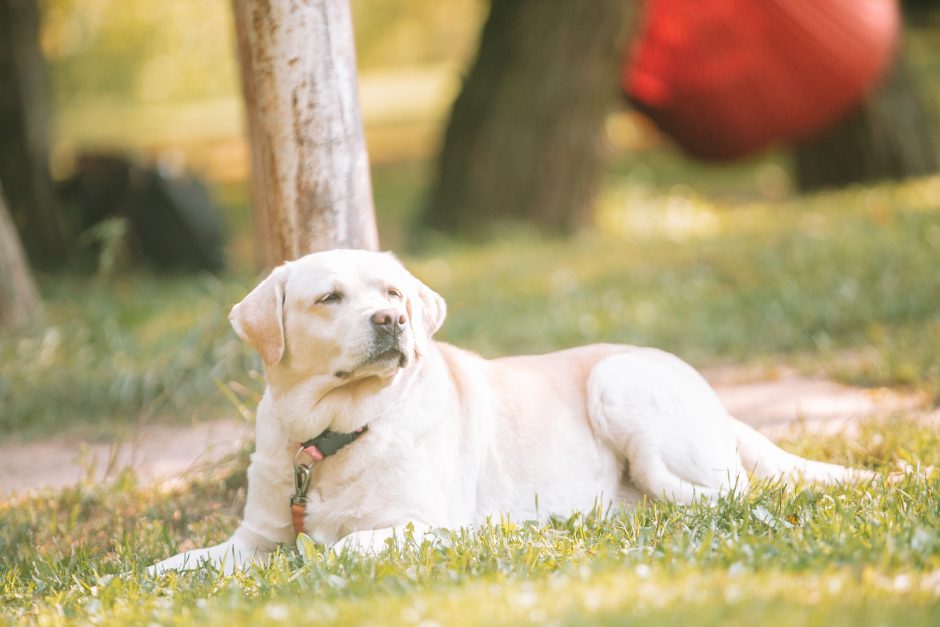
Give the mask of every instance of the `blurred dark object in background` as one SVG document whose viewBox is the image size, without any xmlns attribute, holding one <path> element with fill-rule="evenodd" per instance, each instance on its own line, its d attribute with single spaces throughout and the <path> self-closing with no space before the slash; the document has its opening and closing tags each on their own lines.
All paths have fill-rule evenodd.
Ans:
<svg viewBox="0 0 940 627">
<path fill-rule="evenodd" d="M 54 187 L 49 171 L 49 99 L 46 64 L 40 47 L 39 30 L 40 15 L 39 3 L 34 0 L 0 0 L 0 177 L 9 205 L 9 212 L 33 265 L 49 268 L 62 262 L 65 245 L 56 210 Z"/>
<path fill-rule="evenodd" d="M 704 0 L 692 3 L 682 0 L 647 0 L 644 24 L 622 76 L 624 89 L 631 100 L 687 152 L 698 157 L 721 160 L 737 159 L 777 143 L 806 139 L 828 127 L 847 114 L 873 88 L 889 66 L 896 50 L 900 28 L 899 7 L 894 0 Z"/>
<path fill-rule="evenodd" d="M 622 58 L 622 46 L 631 31 L 638 3 L 621 0 L 492 0 L 476 57 L 454 102 L 446 129 L 436 175 L 422 219 L 424 225 L 451 234 L 486 236 L 509 221 L 523 221 L 549 232 L 570 232 L 591 221 L 594 197 L 606 162 L 604 127 L 608 113 L 615 107 L 619 97 L 616 78 Z"/>
<path fill-rule="evenodd" d="M 909 15 L 913 13 L 922 13 L 934 11 L 940 8 L 940 2 L 937 0 L 902 0 L 901 4 L 906 13 Z"/>
<path fill-rule="evenodd" d="M 852 183 L 869 183 L 887 179 L 900 180 L 907 177 L 928 175 L 938 171 L 938 154 L 934 126 L 921 98 L 903 53 L 898 58 L 884 83 L 870 96 L 837 125 L 798 145 L 795 151 L 795 168 L 798 187 L 803 191 L 842 186 Z"/>
<path fill-rule="evenodd" d="M 193 176 L 167 176 L 157 168 L 140 166 L 126 156 L 101 153 L 89 153 L 79 156 L 73 177 L 62 183 L 59 188 L 61 203 L 67 212 L 66 221 L 73 223 L 75 232 L 85 233 L 110 218 L 125 218 L 128 225 L 128 245 L 132 254 L 147 261 L 157 268 L 164 271 L 195 270 L 221 271 L 225 266 L 225 237 L 221 218 L 203 183 Z"/>
</svg>

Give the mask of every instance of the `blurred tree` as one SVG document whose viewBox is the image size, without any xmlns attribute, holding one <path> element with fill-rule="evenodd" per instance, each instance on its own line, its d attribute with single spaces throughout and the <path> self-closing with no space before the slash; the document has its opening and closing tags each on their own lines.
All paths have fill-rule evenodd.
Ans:
<svg viewBox="0 0 940 627">
<path fill-rule="evenodd" d="M 938 8 L 936 0 L 902 0 L 901 4 L 907 14 L 915 13 L 919 13 L 923 14 L 932 11 L 937 11 Z"/>
<path fill-rule="evenodd" d="M 938 153 L 933 122 L 926 111 L 902 52 L 880 87 L 838 125 L 796 148 L 795 157 L 798 186 L 805 191 L 832 186 L 841 186 L 856 182 L 870 182 L 885 179 L 896 179 L 933 173 L 938 170 Z"/>
<path fill-rule="evenodd" d="M 376 249 L 378 244 L 367 155 L 358 97 L 355 51 L 348 0 L 319 0 L 299 4 L 286 0 L 233 0 L 247 111 L 248 132 L 252 146 L 252 175 L 255 222 L 265 239 L 266 254 L 262 255 L 268 266 L 318 250 L 342 247 Z"/>
<path fill-rule="evenodd" d="M 16 231 L 7 209 L 2 187 L 0 187 L 0 332 L 32 320 L 40 311 L 40 302 L 38 293 L 30 275 L 25 256 Z"/>
<path fill-rule="evenodd" d="M 595 0 L 589 3 L 566 0 L 491 0 L 489 16 L 484 26 L 477 56 L 453 106 L 438 165 L 437 179 L 423 215 L 427 226 L 449 232 L 483 232 L 490 224 L 506 219 L 527 220 L 553 231 L 569 231 L 590 220 L 590 207 L 604 163 L 603 136 L 606 115 L 619 100 L 618 80 L 624 45 L 637 3 L 624 0 Z"/>
<path fill-rule="evenodd" d="M 45 63 L 39 44 L 39 9 L 37 0 L 0 0 L 0 110 L 0 180 L 6 188 L 13 220 L 34 263 L 48 264 L 61 259 L 64 252 L 63 240 L 56 214 L 54 190 L 48 167 L 48 98 Z"/>
</svg>

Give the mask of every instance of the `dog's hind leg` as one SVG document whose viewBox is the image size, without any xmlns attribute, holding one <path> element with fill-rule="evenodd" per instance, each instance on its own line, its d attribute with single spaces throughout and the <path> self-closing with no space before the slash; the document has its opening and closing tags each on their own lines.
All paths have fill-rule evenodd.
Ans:
<svg viewBox="0 0 940 627">
<path fill-rule="evenodd" d="M 737 452 L 737 443 L 728 415 L 710 386 L 696 371 L 673 355 L 653 349 L 634 349 L 605 359 L 595 366 L 588 379 L 589 413 L 595 433 L 627 463 L 631 480 L 648 496 L 688 503 L 698 498 L 713 501 L 722 494 L 746 489 L 748 480 Z"/>
<path fill-rule="evenodd" d="M 730 491 L 731 484 L 723 483 L 717 486 L 695 483 L 683 478 L 670 469 L 659 454 L 651 448 L 645 448 L 641 445 L 628 457 L 630 466 L 630 477 L 644 493 L 653 497 L 685 504 L 689 504 L 698 499 L 710 502 L 716 501 L 721 495 Z"/>
</svg>

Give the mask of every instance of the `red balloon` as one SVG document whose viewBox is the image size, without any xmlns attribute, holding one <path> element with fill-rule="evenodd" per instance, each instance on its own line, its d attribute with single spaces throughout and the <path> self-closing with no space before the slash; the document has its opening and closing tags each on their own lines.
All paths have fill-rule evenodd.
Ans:
<svg viewBox="0 0 940 627">
<path fill-rule="evenodd" d="M 622 74 L 623 87 L 632 101 L 690 154 L 711 159 L 733 159 L 752 153 L 779 141 L 802 141 L 835 123 L 875 87 L 891 61 L 899 39 L 900 13 L 896 0 L 646 0 L 645 23 Z"/>
</svg>

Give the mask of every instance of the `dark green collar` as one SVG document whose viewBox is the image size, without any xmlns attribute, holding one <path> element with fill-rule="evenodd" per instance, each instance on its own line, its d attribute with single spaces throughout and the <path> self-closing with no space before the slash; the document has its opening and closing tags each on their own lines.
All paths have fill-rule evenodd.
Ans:
<svg viewBox="0 0 940 627">
<path fill-rule="evenodd" d="M 346 446 L 352 443 L 369 430 L 367 425 L 356 431 L 351 433 L 336 432 L 328 429 L 316 437 L 302 443 L 302 447 L 305 449 L 311 446 L 315 446 L 320 451 L 324 457 L 328 457 L 336 453 Z"/>
</svg>

